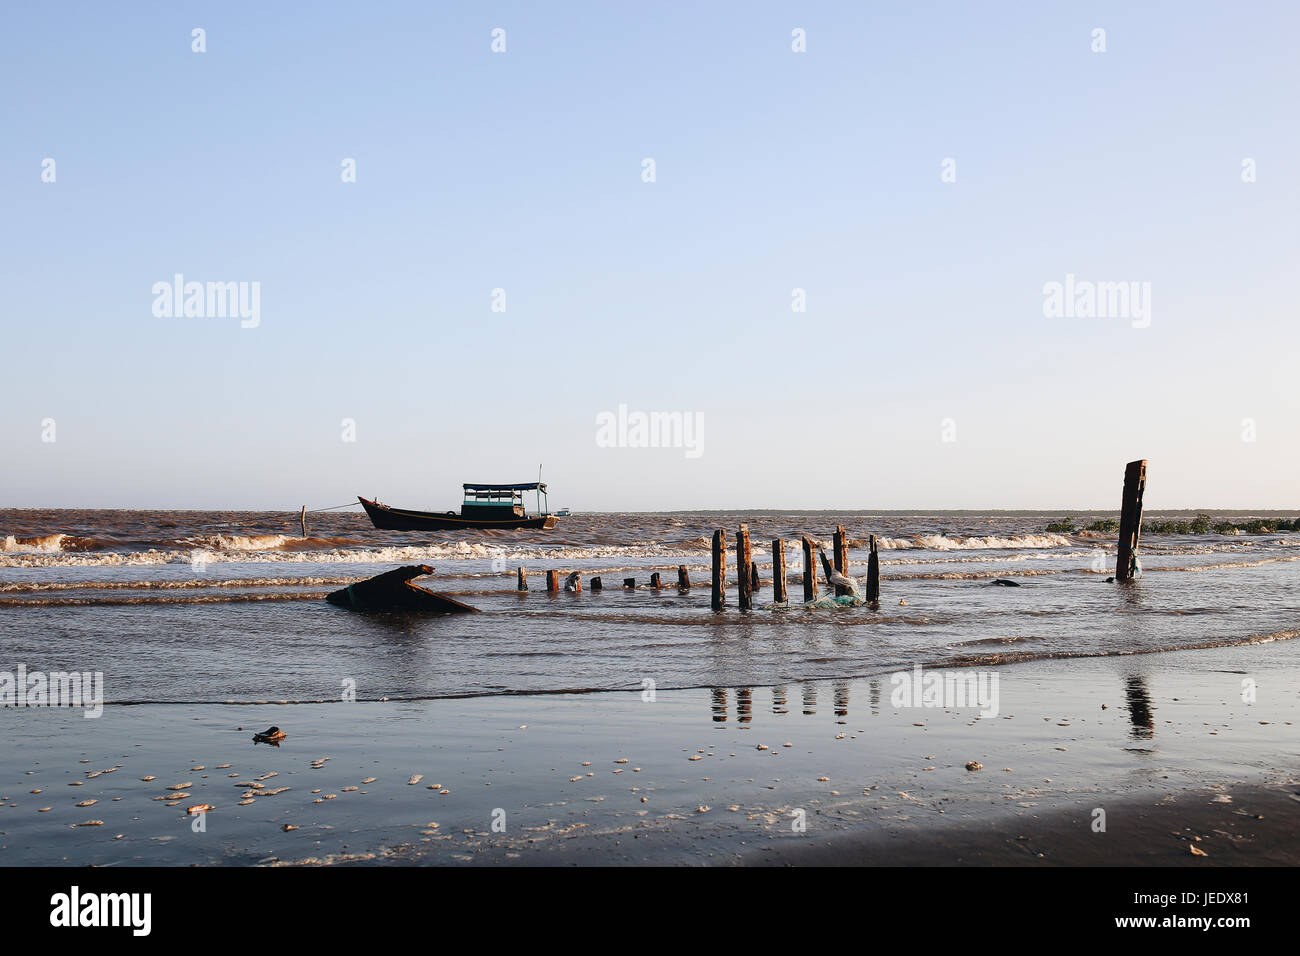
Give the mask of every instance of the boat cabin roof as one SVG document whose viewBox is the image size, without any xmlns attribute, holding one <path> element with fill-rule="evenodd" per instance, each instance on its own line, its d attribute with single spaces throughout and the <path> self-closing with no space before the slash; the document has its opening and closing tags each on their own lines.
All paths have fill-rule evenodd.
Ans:
<svg viewBox="0 0 1300 956">
<path fill-rule="evenodd" d="M 546 491 L 546 484 L 539 482 L 530 482 L 528 483 L 500 484 L 464 483 L 463 487 L 466 494 L 484 492 L 508 492 L 534 490 Z"/>
<path fill-rule="evenodd" d="M 465 502 L 516 503 L 521 501 L 523 492 L 534 489 L 544 495 L 547 491 L 545 483 L 536 482 L 530 483 L 502 484 L 489 484 L 467 483 L 463 484 Z"/>
</svg>

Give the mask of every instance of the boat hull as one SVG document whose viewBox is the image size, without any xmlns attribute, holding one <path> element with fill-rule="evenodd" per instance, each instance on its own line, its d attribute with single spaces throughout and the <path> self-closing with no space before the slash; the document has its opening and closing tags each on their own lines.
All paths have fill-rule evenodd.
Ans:
<svg viewBox="0 0 1300 956">
<path fill-rule="evenodd" d="M 555 515 L 525 516 L 494 520 L 477 517 L 467 518 L 453 512 L 443 513 L 423 512 L 394 508 L 357 496 L 375 528 L 382 530 L 409 531 L 432 531 L 490 529 L 506 530 L 519 529 L 550 529 L 556 526 L 558 519 Z"/>
</svg>

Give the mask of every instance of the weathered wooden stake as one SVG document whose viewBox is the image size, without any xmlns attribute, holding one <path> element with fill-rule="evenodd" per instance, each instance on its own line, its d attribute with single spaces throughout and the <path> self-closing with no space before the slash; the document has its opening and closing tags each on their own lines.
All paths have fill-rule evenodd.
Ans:
<svg viewBox="0 0 1300 956">
<path fill-rule="evenodd" d="M 559 590 L 559 572 L 555 570 L 547 570 L 546 575 L 547 586 L 546 588 L 548 592 L 555 592 Z"/>
<path fill-rule="evenodd" d="M 878 603 L 880 595 L 879 568 L 879 561 L 877 541 L 875 535 L 871 535 L 865 598 L 867 602 Z"/>
<path fill-rule="evenodd" d="M 300 519 L 302 538 L 306 540 L 307 533 L 305 517 L 306 511 L 305 505 L 303 505 L 300 514 Z"/>
<path fill-rule="evenodd" d="M 601 577 L 597 576 L 592 578 L 590 584 L 591 590 L 603 590 L 603 585 Z"/>
<path fill-rule="evenodd" d="M 805 604 L 817 600 L 818 590 L 816 575 L 816 560 L 814 556 L 814 546 L 812 540 L 805 534 L 802 538 L 803 562 L 803 596 Z"/>
<path fill-rule="evenodd" d="M 1138 460 L 1126 464 L 1121 513 L 1116 572 L 1116 581 L 1132 580 L 1138 573 L 1137 553 L 1139 544 L 1146 477 L 1147 460 Z"/>
<path fill-rule="evenodd" d="M 753 582 L 750 570 L 752 562 L 749 531 L 747 525 L 741 525 L 736 534 L 736 543 L 735 547 L 738 585 L 738 607 L 742 610 L 752 609 Z"/>
<path fill-rule="evenodd" d="M 653 572 L 650 577 L 650 587 L 657 590 L 661 588 L 661 578 L 659 572 Z"/>
<path fill-rule="evenodd" d="M 773 566 L 773 603 L 786 603 L 788 599 L 787 590 L 787 581 L 785 551 L 785 544 L 782 538 L 772 540 Z"/>
<path fill-rule="evenodd" d="M 847 536 L 842 525 L 836 528 L 833 537 L 833 558 L 835 570 L 848 578 L 848 551 Z M 852 593 L 848 587 L 838 584 L 835 588 L 836 597 Z"/>
<path fill-rule="evenodd" d="M 712 588 L 711 605 L 713 610 L 717 611 L 722 609 L 725 605 L 726 555 L 726 545 L 725 532 L 718 528 L 714 533 L 712 543 Z"/>
<path fill-rule="evenodd" d="M 623 581 L 623 587 L 626 589 L 635 589 L 636 585 L 635 578 L 624 578 Z"/>
<path fill-rule="evenodd" d="M 757 593 L 760 589 L 760 577 L 756 562 L 751 561 L 751 576 L 752 592 Z"/>
<path fill-rule="evenodd" d="M 525 567 L 519 566 L 517 573 L 517 591 L 528 591 L 527 578 L 527 573 Z"/>
<path fill-rule="evenodd" d="M 691 585 L 687 568 L 685 565 L 679 565 L 678 570 L 678 589 L 689 590 Z"/>
<path fill-rule="evenodd" d="M 582 591 L 582 585 L 581 576 L 571 573 L 566 579 L 566 587 L 569 579 L 571 579 L 573 586 L 573 592 L 577 593 Z"/>
<path fill-rule="evenodd" d="M 819 548 L 818 555 L 826 578 L 827 586 L 832 587 L 830 579 L 833 569 L 831 561 L 828 558 L 824 550 Z M 838 587 L 836 591 L 838 596 Z"/>
</svg>

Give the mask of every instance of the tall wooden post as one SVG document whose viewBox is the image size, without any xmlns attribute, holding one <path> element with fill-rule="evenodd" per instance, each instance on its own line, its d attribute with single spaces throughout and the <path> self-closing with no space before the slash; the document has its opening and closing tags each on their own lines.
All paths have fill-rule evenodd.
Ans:
<svg viewBox="0 0 1300 956">
<path fill-rule="evenodd" d="M 684 590 L 689 590 L 691 585 L 687 568 L 685 565 L 679 565 L 678 570 L 678 588 Z"/>
<path fill-rule="evenodd" d="M 1146 482 L 1147 460 L 1138 460 L 1126 464 L 1122 502 L 1116 572 L 1115 576 L 1117 581 L 1130 580 L 1138 574 L 1137 554 L 1140 536 L 1144 493 Z"/>
<path fill-rule="evenodd" d="M 757 563 L 751 560 L 751 593 L 757 593 L 760 589 L 760 578 Z"/>
<path fill-rule="evenodd" d="M 876 537 L 873 533 L 870 537 L 870 545 L 865 600 L 870 603 L 878 603 L 880 596 L 879 563 L 878 548 Z"/>
<path fill-rule="evenodd" d="M 306 511 L 305 505 L 303 505 L 300 514 L 301 533 L 303 539 L 306 539 L 307 533 L 305 517 Z"/>
<path fill-rule="evenodd" d="M 657 590 L 661 588 L 661 578 L 659 572 L 653 572 L 650 577 L 650 588 Z"/>
<path fill-rule="evenodd" d="M 830 586 L 830 579 L 833 568 L 831 562 L 827 557 L 823 549 L 818 548 L 818 555 L 821 562 L 824 573 L 826 577 L 828 586 Z M 838 586 L 836 590 L 838 597 Z"/>
<path fill-rule="evenodd" d="M 517 591 L 528 591 L 527 578 L 527 573 L 524 566 L 519 566 L 517 573 Z"/>
<path fill-rule="evenodd" d="M 846 577 L 848 576 L 848 553 L 847 536 L 842 525 L 836 527 L 833 538 L 833 557 L 835 570 Z M 848 587 L 838 584 L 835 588 L 835 596 L 842 596 L 851 593 Z"/>
<path fill-rule="evenodd" d="M 547 592 L 557 592 L 559 589 L 559 572 L 556 570 L 549 570 L 546 572 Z"/>
<path fill-rule="evenodd" d="M 712 609 L 716 611 L 721 610 L 725 605 L 726 553 L 726 546 L 725 533 L 721 528 L 714 531 L 712 543 Z"/>
<path fill-rule="evenodd" d="M 742 610 L 752 609 L 752 599 L 753 585 L 750 567 L 752 562 L 749 531 L 747 525 L 741 525 L 736 534 L 736 543 L 735 547 L 738 584 L 738 607 Z"/>
<path fill-rule="evenodd" d="M 635 589 L 636 585 L 635 578 L 623 578 L 623 587 L 626 589 Z"/>
<path fill-rule="evenodd" d="M 783 539 L 778 538 L 772 541 L 773 567 L 773 601 L 778 604 L 786 603 L 788 599 L 787 590 L 787 579 L 785 553 L 785 544 Z"/>
<path fill-rule="evenodd" d="M 603 590 L 603 585 L 602 578 L 599 576 L 591 578 L 590 586 L 591 590 Z"/>
<path fill-rule="evenodd" d="M 802 538 L 803 562 L 803 597 L 805 603 L 816 601 L 818 594 L 818 587 L 816 577 L 816 562 L 813 541 L 805 534 Z"/>
</svg>

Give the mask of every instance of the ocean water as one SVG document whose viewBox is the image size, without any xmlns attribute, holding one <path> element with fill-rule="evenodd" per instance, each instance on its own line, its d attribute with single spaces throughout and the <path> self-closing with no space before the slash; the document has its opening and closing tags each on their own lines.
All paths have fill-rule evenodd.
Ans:
<svg viewBox="0 0 1300 956">
<path fill-rule="evenodd" d="M 909 667 L 990 665 L 1028 659 L 1118 655 L 1285 640 L 1300 634 L 1300 534 L 1143 536 L 1141 579 L 1129 585 L 1106 584 L 1115 562 L 1115 535 L 1044 533 L 1061 512 L 756 512 L 574 515 L 552 531 L 413 533 L 376 531 L 360 512 L 309 515 L 309 538 L 299 539 L 296 513 L 0 510 L 0 669 L 101 671 L 107 702 L 331 701 L 350 691 L 361 701 L 621 689 L 756 686 L 872 675 Z M 829 543 L 836 524 L 850 533 L 850 574 L 866 575 L 865 536 L 877 534 L 881 549 L 881 605 L 868 607 L 800 607 L 800 534 Z M 476 615 L 356 614 L 327 604 L 324 594 L 397 565 L 432 564 L 436 572 L 419 583 L 481 609 Z M 762 580 L 753 611 L 710 609 L 710 534 L 748 524 Z M 772 608 L 770 539 L 785 537 L 792 607 Z M 547 594 L 543 583 L 547 569 L 602 576 L 605 590 Z M 680 592 L 675 569 L 685 564 L 696 587 Z M 517 567 L 528 568 L 531 591 L 515 591 Z M 1114 514 L 1073 513 L 1083 523 Z M 668 586 L 648 588 L 654 570 Z M 621 588 L 625 576 L 638 579 L 635 591 Z"/>
</svg>

